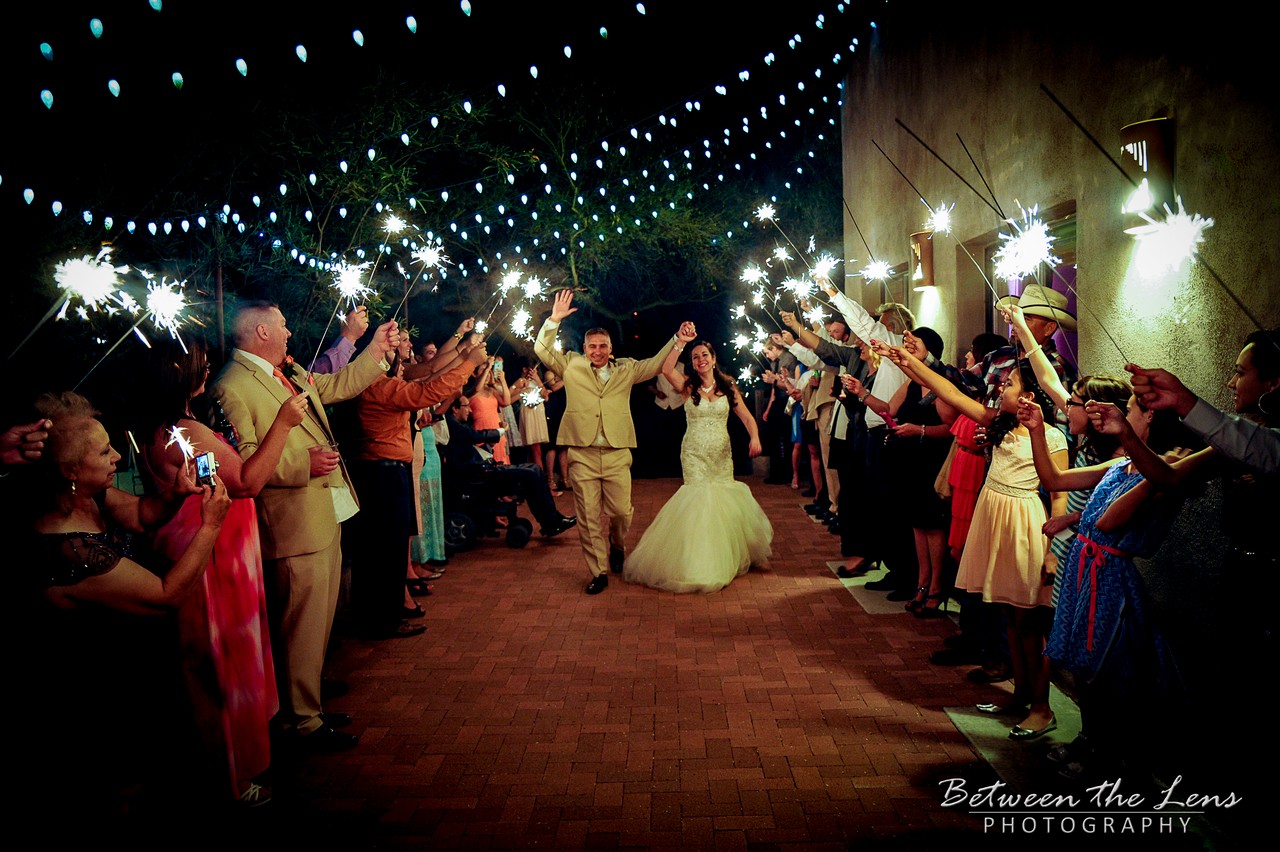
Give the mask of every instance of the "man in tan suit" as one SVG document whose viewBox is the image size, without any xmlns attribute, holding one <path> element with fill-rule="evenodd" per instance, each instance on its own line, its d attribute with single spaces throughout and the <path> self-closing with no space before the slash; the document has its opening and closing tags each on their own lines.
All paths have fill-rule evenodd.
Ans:
<svg viewBox="0 0 1280 852">
<path fill-rule="evenodd" d="M 394 321 L 379 327 L 367 349 L 344 369 L 331 375 L 311 374 L 285 357 L 291 333 L 279 308 L 270 302 L 253 301 L 242 304 L 233 319 L 232 330 L 237 348 L 211 388 L 237 433 L 237 449 L 244 459 L 253 455 L 284 400 L 302 391 L 311 403 L 301 424 L 291 431 L 275 473 L 256 499 L 280 702 L 279 723 L 310 751 L 335 751 L 355 746 L 357 737 L 333 729 L 350 721 L 344 714 L 322 714 L 320 703 L 321 671 L 337 602 L 341 569 L 341 522 L 358 512 L 358 503 L 335 445 L 323 406 L 355 397 L 388 369 L 384 356 L 399 344 Z"/>
<path fill-rule="evenodd" d="M 555 443 L 566 447 L 583 552 L 592 578 L 585 591 L 594 595 L 608 587 L 608 568 L 620 573 L 625 555 L 625 539 L 632 517 L 630 468 L 636 440 L 630 408 L 631 386 L 655 377 L 676 340 L 675 336 L 653 357 L 643 361 L 628 359 L 613 360 L 611 338 L 606 330 L 594 327 L 585 334 L 584 354 L 556 352 L 554 345 L 560 322 L 578 309 L 572 307 L 572 290 L 563 290 L 556 296 L 550 318 L 541 326 L 534 348 L 541 361 L 563 379 L 566 391 L 566 408 Z M 602 515 L 611 519 L 607 539 L 602 523 Z M 694 334 L 693 324 L 686 322 L 680 327 Z"/>
</svg>

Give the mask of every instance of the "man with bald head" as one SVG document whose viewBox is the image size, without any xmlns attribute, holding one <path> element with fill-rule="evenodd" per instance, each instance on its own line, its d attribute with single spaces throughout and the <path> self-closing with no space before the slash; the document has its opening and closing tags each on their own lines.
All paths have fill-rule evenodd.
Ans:
<svg viewBox="0 0 1280 852">
<path fill-rule="evenodd" d="M 388 369 L 384 356 L 398 347 L 399 337 L 394 320 L 379 327 L 364 352 L 343 369 L 331 375 L 309 373 L 286 356 L 291 333 L 279 308 L 268 301 L 245 301 L 231 321 L 236 350 L 211 387 L 212 397 L 221 405 L 237 434 L 237 450 L 245 460 L 254 454 L 271 425 L 282 402 L 298 393 L 305 393 L 310 403 L 302 424 L 291 431 L 276 470 L 256 500 L 280 703 L 278 722 L 305 750 L 335 751 L 355 746 L 357 737 L 335 730 L 334 724 L 350 721 L 342 714 L 322 714 L 320 703 L 321 670 L 337 601 L 341 569 L 341 524 L 359 510 L 349 477 L 336 448 L 323 406 L 355 397 Z"/>
</svg>

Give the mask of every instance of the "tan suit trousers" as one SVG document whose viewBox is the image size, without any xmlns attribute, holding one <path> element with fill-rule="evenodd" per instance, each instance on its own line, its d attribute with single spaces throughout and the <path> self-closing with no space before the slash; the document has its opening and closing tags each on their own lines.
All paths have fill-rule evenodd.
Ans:
<svg viewBox="0 0 1280 852">
<path fill-rule="evenodd" d="M 830 431 L 830 424 L 835 406 L 842 403 L 836 402 L 819 409 L 816 421 L 816 427 L 819 437 L 819 441 L 830 506 L 829 511 L 834 514 L 838 512 L 840 491 L 839 477 L 836 468 L 831 465 L 829 460 L 831 436 Z"/>
<path fill-rule="evenodd" d="M 633 515 L 631 499 L 631 450 L 626 448 L 569 446 L 567 450 L 569 476 L 573 489 L 580 539 L 585 560 L 593 577 L 609 572 L 608 550 L 610 545 L 625 551 L 625 540 Z M 605 517 L 610 527 L 606 536 Z"/>
<path fill-rule="evenodd" d="M 341 526 L 328 547 L 318 552 L 265 561 L 269 613 L 272 626 L 273 650 L 280 702 L 280 721 L 284 728 L 305 735 L 321 727 L 321 674 L 338 599 L 341 580 Z"/>
</svg>

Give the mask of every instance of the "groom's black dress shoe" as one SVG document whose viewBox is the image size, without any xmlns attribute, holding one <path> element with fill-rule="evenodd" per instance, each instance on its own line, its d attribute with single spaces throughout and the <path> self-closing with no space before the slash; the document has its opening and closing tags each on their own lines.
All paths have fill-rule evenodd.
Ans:
<svg viewBox="0 0 1280 852">
<path fill-rule="evenodd" d="M 625 552 L 622 548 L 610 546 L 609 555 L 610 570 L 616 574 L 620 574 L 623 570 L 625 559 Z"/>
<path fill-rule="evenodd" d="M 602 574 L 595 576 L 585 589 L 585 593 L 589 595 L 595 595 L 600 593 L 606 589 L 609 583 L 608 574 Z"/>
<path fill-rule="evenodd" d="M 541 533 L 543 537 L 554 537 L 564 532 L 577 524 L 577 520 L 576 516 L 561 516 L 559 520 L 548 526 L 542 528 Z"/>
</svg>

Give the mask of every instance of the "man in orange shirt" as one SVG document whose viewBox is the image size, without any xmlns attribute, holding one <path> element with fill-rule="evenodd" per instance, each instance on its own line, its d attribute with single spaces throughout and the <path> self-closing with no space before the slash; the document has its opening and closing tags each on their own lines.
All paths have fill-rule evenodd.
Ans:
<svg viewBox="0 0 1280 852">
<path fill-rule="evenodd" d="M 397 367 L 375 381 L 354 400 L 357 439 L 347 456 L 353 482 L 364 500 L 362 511 L 350 521 L 352 547 L 348 554 L 352 563 L 351 605 L 359 631 L 370 639 L 401 638 L 423 633 L 425 626 L 403 620 L 403 598 L 410 537 L 416 533 L 412 479 L 413 437 L 409 413 L 441 402 L 455 395 L 486 356 L 484 345 L 475 346 L 445 372 L 424 382 L 407 382 L 395 375 Z"/>
</svg>

